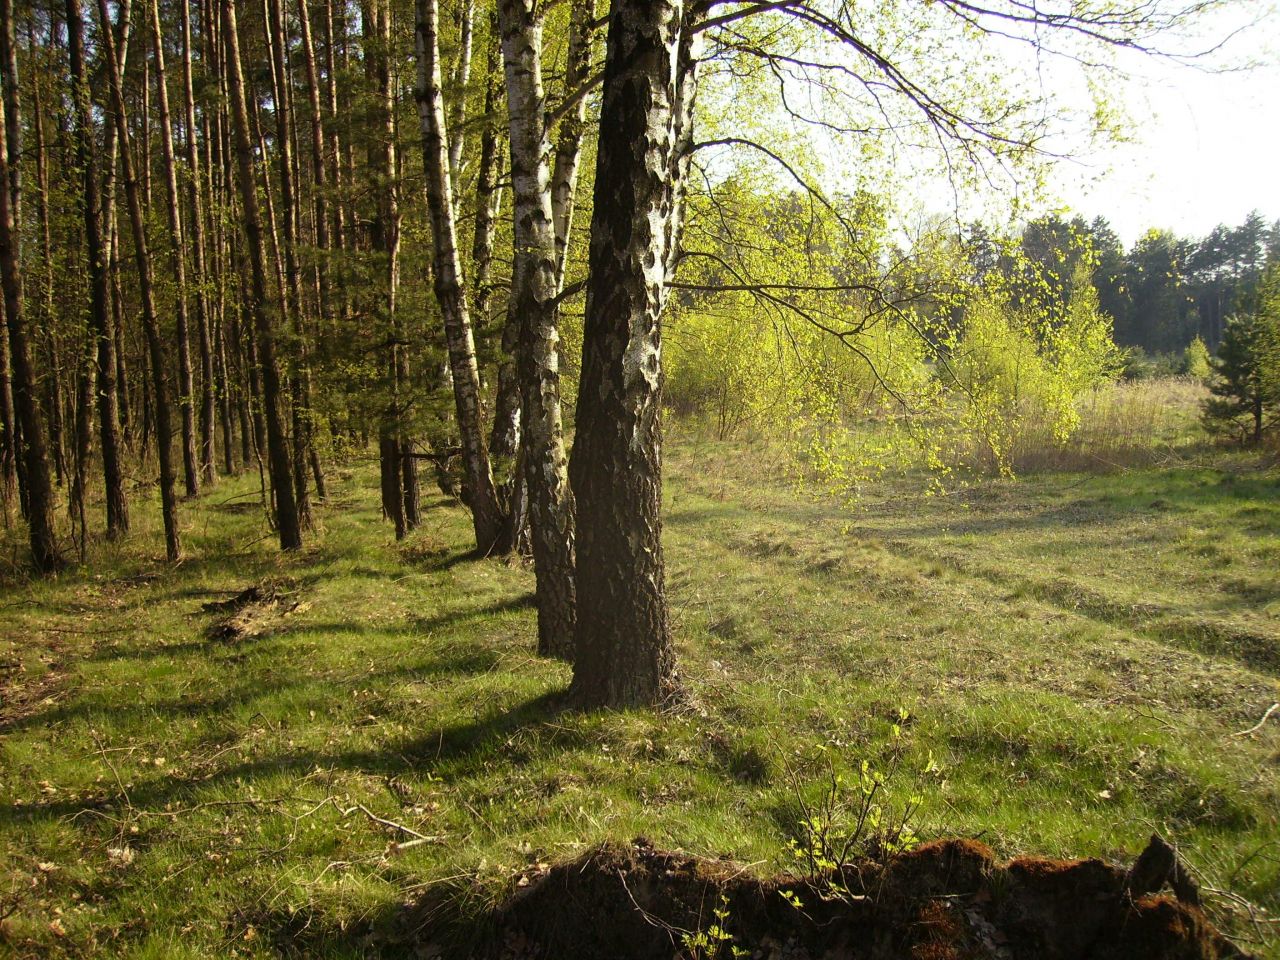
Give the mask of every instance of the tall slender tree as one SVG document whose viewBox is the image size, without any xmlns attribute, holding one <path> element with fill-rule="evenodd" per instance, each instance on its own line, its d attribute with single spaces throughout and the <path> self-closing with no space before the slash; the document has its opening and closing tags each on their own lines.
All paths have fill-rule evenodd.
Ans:
<svg viewBox="0 0 1280 960">
<path fill-rule="evenodd" d="M 0 63 L 3 67 L 3 103 L 0 109 L 0 281 L 2 285 L 10 351 L 13 402 L 21 434 L 19 445 L 25 476 L 26 511 L 32 555 L 35 566 L 41 572 L 52 572 L 64 563 L 56 542 L 53 515 L 53 495 L 44 430 L 41 422 L 24 307 L 20 231 L 20 179 L 16 160 L 21 152 L 21 115 L 19 103 L 16 46 L 12 0 L 0 0 Z"/>
<path fill-rule="evenodd" d="M 481 408 L 479 376 L 467 299 L 457 247 L 453 194 L 448 152 L 448 139 L 443 102 L 439 45 L 439 16 L 437 0 L 415 0 L 415 30 L 418 71 L 417 100 L 422 136 L 427 200 L 433 241 L 433 286 L 442 317 L 448 351 L 467 493 L 469 497 L 478 552 L 488 555 L 498 543 L 503 525 L 488 455 Z"/>
<path fill-rule="evenodd" d="M 159 12 L 159 0 L 151 0 L 149 9 L 156 90 L 166 209 L 171 236 L 169 245 L 170 265 L 176 286 L 174 303 L 179 381 L 179 404 L 185 487 L 188 497 L 199 494 L 200 470 L 198 462 L 194 402 L 194 382 L 190 351 L 189 309 L 190 295 L 187 279 L 187 259 L 183 217 L 178 188 L 178 175 L 169 99 L 163 35 Z M 145 165 L 149 159 L 144 152 L 142 161 Z"/>
<path fill-rule="evenodd" d="M 293 437 L 293 472 L 296 503 L 300 522 L 309 527 L 311 519 L 308 473 L 311 425 L 309 372 L 306 339 L 302 317 L 304 308 L 298 248 L 299 210 L 293 136 L 292 86 L 287 55 L 282 0 L 266 0 L 266 35 L 272 62 L 274 116 L 276 123 L 276 150 L 279 172 L 282 234 L 281 241 L 284 281 L 282 298 L 288 319 L 292 343 L 289 352 L 289 368 Z"/>
<path fill-rule="evenodd" d="M 124 536 L 129 530 L 128 502 L 124 479 L 119 411 L 116 349 L 110 306 L 109 250 L 104 242 L 101 218 L 97 146 L 88 76 L 85 66 L 83 12 L 79 0 L 65 0 L 77 154 L 83 185 L 82 208 L 90 282 L 90 324 L 96 359 L 98 425 L 106 495 L 107 537 L 114 539 Z"/>
<path fill-rule="evenodd" d="M 560 403 L 557 297 L 557 241 L 553 213 L 546 102 L 542 79 L 542 19 L 531 0 L 500 0 L 499 6 L 506 75 L 514 205 L 514 257 L 509 308 L 518 325 L 516 364 L 520 384 L 523 478 L 529 493 L 539 617 L 539 651 L 572 660 L 574 640 L 574 530 L 573 501 L 568 482 Z"/>
<path fill-rule="evenodd" d="M 178 0 L 182 40 L 182 72 L 187 200 L 189 237 L 201 376 L 198 457 L 203 483 L 213 485 L 217 481 L 215 427 L 217 395 L 215 339 L 213 335 L 205 246 L 204 209 L 194 90 L 192 33 L 189 0 Z M 224 430 L 224 444 L 229 447 L 229 439 Z"/>
<path fill-rule="evenodd" d="M 250 299 L 256 335 L 257 363 L 275 507 L 276 524 L 282 549 L 300 549 L 302 545 L 301 530 L 294 493 L 292 467 L 281 407 L 283 401 L 275 355 L 275 338 L 268 290 L 260 213 L 239 43 L 235 0 L 220 0 L 224 38 L 226 46 L 226 74 L 237 163 L 245 247 L 250 265 Z"/>
<path fill-rule="evenodd" d="M 150 383 L 154 408 L 156 442 L 160 473 L 160 487 L 167 556 L 172 562 L 180 558 L 181 550 L 172 448 L 172 432 L 169 389 L 167 377 L 167 358 L 156 309 L 141 187 L 135 172 L 121 73 L 116 53 L 111 21 L 106 0 L 98 0 L 100 27 L 115 123 L 120 149 L 120 158 L 133 237 L 133 245 L 142 305 L 142 317 L 150 364 Z M 121 8 L 122 17 L 127 11 Z"/>
</svg>

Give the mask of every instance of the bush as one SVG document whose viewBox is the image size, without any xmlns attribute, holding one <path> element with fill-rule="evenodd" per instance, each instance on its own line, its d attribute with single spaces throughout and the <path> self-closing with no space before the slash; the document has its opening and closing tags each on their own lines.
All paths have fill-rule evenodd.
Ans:
<svg viewBox="0 0 1280 960">
<path fill-rule="evenodd" d="M 1212 373 L 1210 352 L 1202 339 L 1198 336 L 1193 339 L 1184 352 L 1180 372 L 1201 382 L 1208 380 Z"/>
</svg>

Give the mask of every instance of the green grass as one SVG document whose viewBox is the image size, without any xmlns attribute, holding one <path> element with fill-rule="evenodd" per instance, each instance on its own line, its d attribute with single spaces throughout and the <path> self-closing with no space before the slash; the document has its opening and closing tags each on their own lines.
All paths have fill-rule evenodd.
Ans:
<svg viewBox="0 0 1280 960">
<path fill-rule="evenodd" d="M 794 865 L 787 841 L 798 834 L 796 793 L 819 751 L 841 768 L 903 760 L 887 791 L 891 805 L 920 792 L 919 832 L 979 836 L 1005 854 L 1134 856 L 1155 829 L 1175 841 L 1208 884 L 1280 913 L 1280 720 L 1239 738 L 1280 695 L 1280 477 L 1237 457 L 1101 476 L 1050 474 L 924 499 L 900 482 L 872 492 L 856 514 L 790 489 L 767 447 L 678 438 L 668 446 L 667 573 L 682 668 L 696 708 L 679 713 L 565 714 L 556 705 L 569 668 L 535 657 L 530 570 L 466 554 L 470 525 L 460 509 L 432 500 L 422 528 L 400 546 L 378 514 L 375 470 L 365 463 L 334 478 L 335 495 L 301 556 L 279 556 L 252 502 L 255 479 L 226 483 L 184 512 L 186 562 L 164 566 L 156 516 L 136 505 L 138 535 L 124 546 L 94 544 L 91 564 L 48 582 L 13 582 L 0 593 L 0 916 L 0 956 L 369 956 L 368 930 L 387 931 L 431 882 L 446 880 L 467 892 L 472 908 L 500 896 L 513 874 L 605 840 L 645 835 L 659 844 L 775 868 Z M 284 584 L 304 606 L 249 641 L 209 640 L 203 605 L 267 578 Z M 390 843 L 412 837 L 374 821 L 364 810 L 432 839 L 398 851 Z M 1275 925 L 1236 928 L 1255 939 Z"/>
</svg>

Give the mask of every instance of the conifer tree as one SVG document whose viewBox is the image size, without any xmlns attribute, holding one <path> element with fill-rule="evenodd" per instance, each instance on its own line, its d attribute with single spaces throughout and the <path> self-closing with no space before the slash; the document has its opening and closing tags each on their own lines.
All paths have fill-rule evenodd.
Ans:
<svg viewBox="0 0 1280 960">
<path fill-rule="evenodd" d="M 1238 314 L 1227 321 L 1217 356 L 1212 360 L 1213 378 L 1210 384 L 1211 397 L 1205 402 L 1203 413 L 1206 426 L 1213 431 L 1238 435 L 1242 442 L 1253 445 L 1260 443 L 1266 431 L 1275 425 L 1280 408 L 1280 314 L 1276 298 L 1265 296 L 1256 311 Z"/>
</svg>

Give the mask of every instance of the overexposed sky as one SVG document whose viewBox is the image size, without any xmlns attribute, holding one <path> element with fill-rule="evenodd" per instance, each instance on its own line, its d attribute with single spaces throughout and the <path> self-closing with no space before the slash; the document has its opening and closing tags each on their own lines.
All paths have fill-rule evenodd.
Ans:
<svg viewBox="0 0 1280 960">
<path fill-rule="evenodd" d="M 1131 142 L 1114 145 L 1063 164 L 1059 191 L 1065 203 L 1088 218 L 1106 216 L 1127 246 L 1149 228 L 1167 228 L 1182 236 L 1202 236 L 1218 224 L 1237 225 L 1255 208 L 1271 222 L 1280 216 L 1280 18 L 1274 9 L 1260 13 L 1252 6 L 1248 21 L 1232 21 L 1230 4 L 1221 16 L 1205 25 L 1207 43 L 1230 36 L 1220 51 L 1205 59 L 1203 68 L 1148 58 L 1134 58 L 1129 66 L 1133 76 L 1117 90 L 1131 118 Z"/>
<path fill-rule="evenodd" d="M 874 38 L 877 25 L 888 31 L 882 40 L 910 71 L 921 70 L 923 86 L 945 102 L 972 94 L 978 116 L 988 95 L 996 104 L 1023 103 L 1028 121 L 1040 120 L 1044 155 L 1061 157 L 1050 169 L 1010 167 L 981 160 L 976 170 L 958 149 L 946 163 L 914 106 L 877 89 L 870 99 L 859 83 L 837 73 L 786 68 L 778 73 L 787 102 L 778 103 L 778 82 L 722 72 L 701 94 L 705 136 L 756 137 L 808 173 L 811 168 L 827 192 L 849 193 L 862 188 L 888 198 L 907 237 L 915 224 L 951 218 L 1008 229 L 1024 219 L 1050 212 L 1106 217 L 1127 247 L 1149 229 L 1167 229 L 1182 237 L 1202 237 L 1220 223 L 1236 227 L 1255 209 L 1270 223 L 1280 218 L 1280 0 L 1220 0 L 1189 22 L 1145 40 L 1169 57 L 1095 44 L 1072 31 L 1004 32 L 998 20 L 986 34 L 947 35 L 954 22 L 941 14 L 920 29 L 920 42 L 893 34 L 905 3 L 886 14 L 887 25 L 869 15 L 868 31 Z M 848 63 L 851 77 L 868 67 L 839 43 L 817 34 L 787 52 L 803 61 Z M 729 149 L 699 158 L 715 178 L 745 161 L 769 165 L 759 152 Z M 1124 136 L 1123 142 L 1098 141 L 1091 133 L 1099 93 Z M 1145 0 L 1137 7 L 1165 11 L 1197 0 Z M 781 187 L 795 189 L 790 173 L 773 169 Z"/>
</svg>

